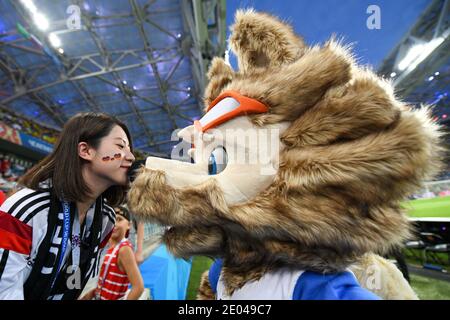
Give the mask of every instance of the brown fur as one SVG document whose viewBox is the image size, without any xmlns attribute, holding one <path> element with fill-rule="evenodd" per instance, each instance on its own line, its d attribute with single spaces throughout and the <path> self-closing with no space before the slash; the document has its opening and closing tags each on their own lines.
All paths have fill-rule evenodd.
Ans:
<svg viewBox="0 0 450 320">
<path fill-rule="evenodd" d="M 205 271 L 202 275 L 201 277 L 199 289 L 197 296 L 197 300 L 215 300 L 216 297 L 212 289 L 210 284 L 208 275 L 208 271 Z"/>
<path fill-rule="evenodd" d="M 261 101 L 271 108 L 267 114 L 260 114 L 252 117 L 256 124 L 262 125 L 284 121 L 293 121 L 306 110 L 314 106 L 331 87 L 343 84 L 350 80 L 352 60 L 346 50 L 338 46 L 336 42 L 330 41 L 324 48 L 314 47 L 307 50 L 300 59 L 292 63 L 269 69 L 264 72 L 248 74 L 237 74 L 229 84 L 225 86 L 222 90 L 235 90 L 246 96 Z"/>
<path fill-rule="evenodd" d="M 354 264 L 350 266 L 350 270 L 354 273 L 360 284 L 373 292 L 383 299 L 392 300 L 418 300 L 418 298 L 398 268 L 393 263 L 374 254 L 365 254 Z"/>
<path fill-rule="evenodd" d="M 208 256 L 215 256 L 220 255 L 223 249 L 222 247 L 224 242 L 223 231 L 219 227 L 213 226 L 202 226 L 198 227 L 173 227 L 164 234 L 163 238 L 163 242 L 167 245 L 168 249 L 178 257 L 189 258 L 193 255 L 198 255 L 201 251 L 201 255 Z"/>
<path fill-rule="evenodd" d="M 132 211 L 150 220 L 176 227 L 165 235 L 165 241 L 173 253 L 181 257 L 199 254 L 206 254 L 224 258 L 223 278 L 229 294 L 249 281 L 258 279 L 266 272 L 281 267 L 288 266 L 321 272 L 342 271 L 368 252 L 382 252 L 400 243 L 408 236 L 409 224 L 399 204 L 407 196 L 418 188 L 423 180 L 432 178 L 439 170 L 442 151 L 438 126 L 431 122 L 428 109 L 414 110 L 395 98 L 390 84 L 380 79 L 369 70 L 356 65 L 348 50 L 332 39 L 322 47 L 306 48 L 300 38 L 294 35 L 291 28 L 270 15 L 249 12 L 238 12 L 230 42 L 239 59 L 240 71 L 235 73 L 220 59 L 214 59 L 208 76 L 211 82 L 205 91 L 205 104 L 209 103 L 224 90 L 235 90 L 246 96 L 260 100 L 269 106 L 269 113 L 250 116 L 259 126 L 286 121 L 292 122 L 281 138 L 286 148 L 280 153 L 280 166 L 276 179 L 269 188 L 247 202 L 230 206 L 224 200 L 223 193 L 212 178 L 203 184 L 177 190 L 166 184 L 163 171 L 144 169 L 133 184 L 129 194 L 129 204 Z M 209 285 L 204 277 L 200 297 L 211 297 Z"/>
<path fill-rule="evenodd" d="M 226 64 L 222 58 L 216 57 L 212 60 L 207 77 L 208 75 L 209 83 L 205 90 L 204 99 L 204 105 L 209 106 L 214 99 L 220 94 L 223 88 L 232 80 L 234 73 L 230 66 Z"/>
<path fill-rule="evenodd" d="M 303 54 L 304 45 L 303 40 L 295 34 L 290 26 L 267 14 L 261 13 L 257 13 L 251 10 L 244 11 L 240 10 L 236 12 L 235 23 L 231 28 L 232 34 L 229 41 L 233 50 L 239 58 L 238 60 L 240 72 L 247 74 L 257 72 L 261 70 L 265 71 L 269 67 L 295 62 Z"/>
</svg>

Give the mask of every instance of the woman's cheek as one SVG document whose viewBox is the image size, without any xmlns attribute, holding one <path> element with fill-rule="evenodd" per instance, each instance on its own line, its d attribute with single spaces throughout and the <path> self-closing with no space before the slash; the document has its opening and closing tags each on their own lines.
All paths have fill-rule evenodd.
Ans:
<svg viewBox="0 0 450 320">
<path fill-rule="evenodd" d="M 119 152 L 115 153 L 112 153 L 104 155 L 101 158 L 103 163 L 107 164 L 110 163 L 114 163 L 114 162 L 120 165 L 121 161 L 122 160 L 124 156 L 123 152 Z"/>
</svg>

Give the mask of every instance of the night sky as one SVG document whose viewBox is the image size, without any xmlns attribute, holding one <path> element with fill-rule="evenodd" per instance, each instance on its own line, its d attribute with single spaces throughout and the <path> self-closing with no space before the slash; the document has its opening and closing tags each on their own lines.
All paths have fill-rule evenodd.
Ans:
<svg viewBox="0 0 450 320">
<path fill-rule="evenodd" d="M 237 9 L 253 7 L 255 10 L 268 12 L 288 21 L 293 25 L 296 32 L 303 36 L 307 44 L 321 43 L 327 40 L 333 33 L 344 38 L 346 43 L 353 43 L 356 55 L 362 64 L 371 64 L 376 70 L 384 59 L 412 26 L 426 7 L 430 4 L 432 0 L 315 0 L 227 0 L 227 26 L 231 25 L 234 19 L 234 14 Z M 371 4 L 379 6 L 381 13 L 381 28 L 372 30 L 367 28 L 366 22 L 370 15 L 366 11 Z M 235 58 L 231 55 L 230 60 L 232 67 L 236 68 Z"/>
</svg>

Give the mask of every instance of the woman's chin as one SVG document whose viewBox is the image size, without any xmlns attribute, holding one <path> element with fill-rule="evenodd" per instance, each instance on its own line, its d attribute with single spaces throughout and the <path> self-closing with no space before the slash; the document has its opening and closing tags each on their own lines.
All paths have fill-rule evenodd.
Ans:
<svg viewBox="0 0 450 320">
<path fill-rule="evenodd" d="M 129 184 L 128 180 L 111 179 L 110 182 L 109 188 L 117 186 L 123 187 L 127 187 Z"/>
</svg>

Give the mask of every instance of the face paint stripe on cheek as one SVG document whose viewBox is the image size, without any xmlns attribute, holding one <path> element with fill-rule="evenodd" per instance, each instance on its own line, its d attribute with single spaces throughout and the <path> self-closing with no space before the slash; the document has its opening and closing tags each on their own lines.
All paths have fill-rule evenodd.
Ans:
<svg viewBox="0 0 450 320">
<path fill-rule="evenodd" d="M 110 156 L 106 156 L 101 159 L 106 162 L 111 161 L 118 160 L 122 158 L 123 156 L 122 154 L 118 153 L 117 154 L 113 154 L 115 155 L 111 157 Z"/>
</svg>

